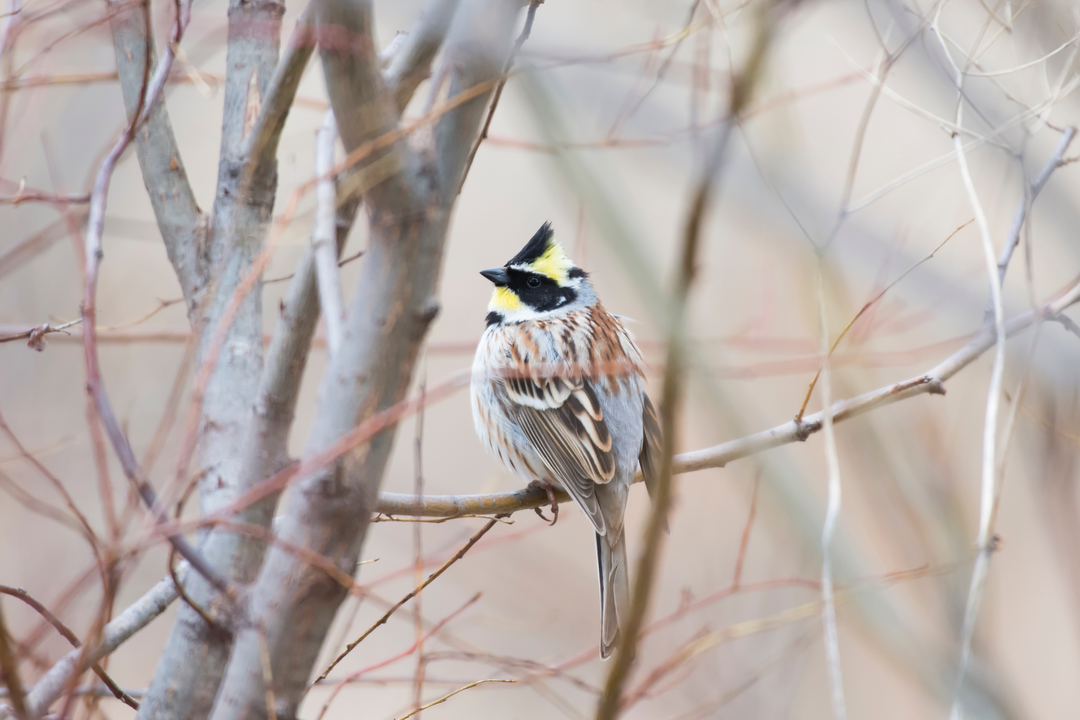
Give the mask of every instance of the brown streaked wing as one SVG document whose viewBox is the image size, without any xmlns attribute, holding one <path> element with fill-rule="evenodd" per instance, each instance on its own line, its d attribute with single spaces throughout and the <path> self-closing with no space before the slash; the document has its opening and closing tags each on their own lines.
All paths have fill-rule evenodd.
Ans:
<svg viewBox="0 0 1080 720">
<path fill-rule="evenodd" d="M 643 436 L 642 445 L 639 456 L 639 462 L 646 488 L 651 500 L 655 500 L 656 483 L 660 470 L 659 466 L 662 453 L 661 443 L 662 439 L 661 427 L 657 412 L 647 394 L 643 394 Z M 664 528 L 667 532 L 667 520 L 665 517 L 664 522 Z"/>
<path fill-rule="evenodd" d="M 547 378 L 534 379 L 506 378 L 504 382 L 512 416 L 556 478 L 586 513 L 598 534 L 606 535 L 606 525 L 595 497 L 595 485 L 608 483 L 614 476 L 615 469 L 611 438 L 597 397 L 592 387 L 583 379 Z"/>
</svg>

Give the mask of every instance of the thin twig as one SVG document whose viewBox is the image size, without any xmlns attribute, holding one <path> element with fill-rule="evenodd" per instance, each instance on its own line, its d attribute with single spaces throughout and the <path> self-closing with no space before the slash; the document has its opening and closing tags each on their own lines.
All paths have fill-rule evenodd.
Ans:
<svg viewBox="0 0 1080 720">
<path fill-rule="evenodd" d="M 82 644 L 74 633 L 57 617 L 42 604 L 32 597 L 23 588 L 16 588 L 0 585 L 0 594 L 7 594 L 20 600 L 26 604 L 45 619 L 51 626 L 75 648 L 79 648 Z M 120 688 L 96 660 L 90 667 L 112 694 L 115 697 L 134 709 L 138 709 L 139 703 L 129 694 Z"/>
<path fill-rule="evenodd" d="M 1076 126 L 1070 126 L 1066 130 L 1054 152 L 1035 179 L 1028 188 L 1023 201 L 1015 214 L 1013 222 L 998 259 L 997 264 L 999 283 L 1003 284 L 1006 271 L 1014 251 L 1019 242 L 1021 231 L 1031 207 L 1037 197 L 1055 170 L 1065 165 L 1064 156 L 1077 133 Z"/>
<path fill-rule="evenodd" d="M 462 558 L 481 538 L 497 524 L 497 520 L 491 520 L 466 543 L 460 550 L 422 583 L 400 600 L 358 638 L 347 646 L 345 650 L 338 656 L 314 682 L 313 684 L 323 681 L 336 665 L 375 630 L 386 622 L 403 605 L 422 591 L 448 569 L 452 565 Z"/>
<path fill-rule="evenodd" d="M 316 720 L 323 720 L 332 702 L 347 684 L 355 681 L 363 675 L 385 667 L 409 656 L 421 649 L 425 641 L 435 635 L 449 622 L 470 606 L 479 600 L 481 593 L 477 593 L 459 608 L 435 624 L 426 634 L 422 634 L 409 648 L 391 657 L 349 674 L 338 683 L 324 704 Z M 423 621 L 418 611 L 416 615 L 419 623 Z M 417 707 L 420 703 L 418 699 L 414 703 Z"/>
<path fill-rule="evenodd" d="M 422 711 L 444 702 L 456 695 L 467 690 L 482 684 L 491 683 L 516 683 L 518 680 L 510 679 L 485 679 L 470 683 L 436 700 L 426 704 L 411 711 L 396 720 L 407 720 Z"/>
<path fill-rule="evenodd" d="M 978 551 L 969 589 L 961 634 L 961 652 L 951 713 L 952 720 L 959 720 L 962 712 L 962 690 L 971 652 L 971 644 L 992 550 L 990 539 L 996 482 L 996 448 L 997 428 L 1005 358 L 1005 323 L 1002 296 L 1002 276 L 996 262 L 991 232 L 969 170 L 960 133 L 953 133 L 953 140 L 963 184 L 975 214 L 980 233 L 990 286 L 996 351 L 987 397 L 983 434 L 979 528 L 977 540 Z M 953 66 L 958 95 L 956 118 L 956 126 L 962 127 L 964 103 L 964 73 L 953 63 L 944 40 L 937 31 L 937 21 L 935 17 L 934 28 L 946 57 Z"/>
<path fill-rule="evenodd" d="M 175 586 L 170 577 L 160 581 L 137 601 L 122 612 L 102 629 L 99 642 L 92 647 L 72 650 L 55 664 L 37 683 L 27 695 L 27 708 L 34 716 L 39 716 L 62 695 L 70 680 L 83 673 L 89 664 L 109 655 L 163 612 L 177 597 Z M 181 575 L 188 569 L 182 566 Z"/>
<path fill-rule="evenodd" d="M 819 254 L 817 301 L 819 309 L 822 365 L 823 430 L 827 471 L 828 475 L 827 508 L 821 536 L 822 566 L 822 614 L 827 665 L 834 714 L 837 720 L 846 720 L 847 716 L 843 688 L 832 572 L 832 541 L 841 510 L 842 498 L 842 489 L 838 454 L 833 427 L 832 408 L 832 377 L 829 359 L 828 325 L 824 285 L 825 281 L 824 260 Z"/>
<path fill-rule="evenodd" d="M 27 346 L 40 352 L 46 347 L 45 336 L 52 333 L 63 332 L 69 327 L 71 327 L 82 322 L 83 318 L 79 318 L 53 327 L 49 322 L 22 332 L 0 336 L 0 343 L 6 343 L 24 339 L 28 340 Z"/>
<path fill-rule="evenodd" d="M 836 337 L 828 351 L 826 360 L 832 357 L 841 342 L 848 332 L 860 318 L 890 290 L 917 268 L 935 256 L 938 251 L 961 230 L 974 222 L 974 218 L 958 227 L 927 255 L 911 266 L 873 298 L 863 305 Z M 805 412 L 821 373 L 821 369 L 819 367 L 810 383 L 802 404 L 795 418 L 796 423 L 800 422 Z"/>
<path fill-rule="evenodd" d="M 462 174 L 458 190 L 460 192 L 468 175 L 477 152 L 481 144 L 487 137 L 492 120 L 514 63 L 521 48 L 530 36 L 537 9 L 545 0 L 530 0 L 525 22 L 521 33 L 516 40 L 505 65 L 504 70 L 496 85 L 486 118 L 481 131 L 471 149 Z"/>
</svg>

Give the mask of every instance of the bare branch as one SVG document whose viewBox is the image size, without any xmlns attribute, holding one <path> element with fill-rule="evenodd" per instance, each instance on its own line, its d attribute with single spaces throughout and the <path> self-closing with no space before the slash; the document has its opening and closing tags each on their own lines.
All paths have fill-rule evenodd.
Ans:
<svg viewBox="0 0 1080 720">
<path fill-rule="evenodd" d="M 497 85 L 489 107 L 480 133 L 473 144 L 467 159 L 462 173 L 461 186 L 463 186 L 481 144 L 488 136 L 490 126 L 507 81 L 511 69 L 521 48 L 530 36 L 537 9 L 544 0 L 530 0 L 529 6 L 523 29 L 515 42 L 504 68 L 502 76 Z"/>
<path fill-rule="evenodd" d="M 378 71 L 369 3 L 323 0 L 318 7 L 320 53 L 335 117 L 346 151 L 354 152 L 369 140 L 389 135 L 389 140 L 363 157 L 386 168 L 383 178 L 365 192 L 372 233 L 362 272 L 347 313 L 347 332 L 323 379 L 318 409 L 305 456 L 317 456 L 370 417 L 396 405 L 405 394 L 421 342 L 438 309 L 435 297 L 450 209 L 466 148 L 439 148 L 439 153 L 458 154 L 446 167 L 455 184 L 445 185 L 440 172 L 424 165 L 431 161 L 413 150 L 397 126 L 398 111 Z M 345 594 L 342 588 L 276 547 L 269 549 L 251 594 L 251 620 L 265 631 L 279 713 L 293 714 L 334 614 Z M 391 424 L 327 467 L 302 473 L 277 531 L 286 542 L 335 559 L 352 572 L 366 532 L 396 429 Z M 438 118 L 474 138 L 486 100 L 510 43 L 517 5 L 497 0 L 469 0 L 468 22 L 457 22 L 450 46 L 459 48 L 460 78 L 474 80 L 457 86 L 452 94 L 469 92 L 475 83 L 492 83 Z M 266 713 L 258 636 L 247 627 L 238 633 L 225 679 L 212 714 L 214 720 L 263 717 Z"/>
<path fill-rule="evenodd" d="M 11 342 L 24 339 L 28 340 L 28 347 L 38 351 L 43 351 L 46 345 L 45 336 L 52 333 L 61 332 L 65 332 L 67 328 L 71 327 L 82 322 L 82 317 L 74 320 L 54 326 L 49 323 L 45 323 L 22 332 L 0 336 L 0 343 Z"/>
<path fill-rule="evenodd" d="M 491 683 L 514 683 L 518 681 L 511 679 L 485 679 L 470 683 L 439 698 L 420 707 L 416 708 L 402 716 L 397 720 L 405 720 L 416 715 L 422 711 L 444 702 L 456 695 L 467 690 L 482 684 Z"/>
<path fill-rule="evenodd" d="M 43 715 L 52 703 L 59 699 L 70 682 L 94 663 L 109 655 L 163 612 L 177 597 L 176 588 L 171 578 L 164 578 L 133 604 L 126 609 L 102 629 L 100 641 L 88 650 L 76 648 L 63 657 L 43 676 L 27 695 L 27 710 L 34 718 Z M 187 565 L 183 564 L 179 572 L 187 574 Z M 0 718 L 4 710 L 0 709 Z"/>
<path fill-rule="evenodd" d="M 82 644 L 71 630 L 50 611 L 21 588 L 16 588 L 0 585 L 0 594 L 7 594 L 20 600 L 29 606 L 46 620 L 51 626 L 75 648 L 80 648 Z M 90 667 L 99 678 L 112 695 L 134 709 L 138 709 L 138 702 L 118 686 L 115 682 L 97 662 L 93 662 Z"/>
<path fill-rule="evenodd" d="M 255 131 L 265 99 L 276 107 L 292 103 L 286 86 L 299 80 L 286 67 L 277 74 L 283 4 L 275 0 L 230 0 L 221 143 L 210 239 L 200 245 L 199 268 L 205 281 L 193 319 L 200 379 L 209 372 L 198 388 L 203 398 L 188 434 L 197 434 L 199 509 L 204 518 L 228 503 L 235 494 L 243 459 L 242 449 L 249 432 L 262 369 L 262 300 L 258 275 L 249 283 L 248 276 L 266 241 L 277 188 L 277 157 L 258 155 L 249 183 L 246 173 L 245 139 Z M 189 605 L 178 609 L 177 619 L 141 708 L 141 715 L 161 720 L 208 716 L 228 659 L 233 638 L 208 625 Z M 201 538 L 200 552 L 230 581 L 248 582 L 257 570 L 258 553 L 242 554 L 238 537 L 209 529 Z M 185 588 L 193 602 L 204 609 L 221 597 L 214 585 L 193 574 Z M 304 26 L 300 25 L 289 48 L 304 56 Z M 263 126 L 267 136 L 275 136 L 269 110 Z M 179 475 L 188 466 L 187 451 L 179 463 Z M 272 80 L 283 90 L 270 93 Z"/>
<path fill-rule="evenodd" d="M 25 694 L 18 672 L 17 660 L 13 649 L 9 643 L 9 635 L 0 604 L 0 673 L 7 688 L 11 699 L 14 713 L 17 720 L 30 720 L 31 716 L 27 710 Z"/>
<path fill-rule="evenodd" d="M 1016 213 L 1008 235 L 997 262 L 999 284 L 1003 284 L 1005 275 L 1013 253 L 1019 242 L 1022 228 L 1032 205 L 1055 170 L 1065 165 L 1064 156 L 1077 133 L 1077 127 L 1070 126 L 1065 131 L 1056 149 L 1035 179 L 1027 189 L 1021 204 Z M 993 313 L 992 300 L 989 312 Z"/>
<path fill-rule="evenodd" d="M 194 295 L 201 282 L 197 267 L 198 247 L 203 235 L 202 215 L 187 177 L 163 97 L 159 94 L 146 105 L 146 119 L 135 140 L 137 154 L 143 178 L 170 261 L 179 279 L 190 313 L 194 310 Z M 152 37 L 146 32 L 149 4 L 110 0 L 112 33 L 119 78 L 129 122 L 136 121 L 135 114 L 142 106 L 141 95 L 148 62 L 153 62 L 154 53 Z"/>
<path fill-rule="evenodd" d="M 108 191 L 114 169 L 120 157 L 136 135 L 136 130 L 149 119 L 159 99 L 174 58 L 174 47 L 181 39 L 185 29 L 183 17 L 179 14 L 173 28 L 172 43 L 151 77 L 148 64 L 143 65 L 144 72 L 143 85 L 129 125 L 103 162 L 95 180 L 85 243 L 84 291 L 82 300 L 83 340 L 87 377 L 87 389 L 128 479 L 137 487 L 147 506 L 159 523 L 166 518 L 158 506 L 154 491 L 141 475 L 131 447 L 115 416 L 101 377 L 96 344 L 96 290 L 102 253 L 102 239 Z M 220 592 L 230 591 L 230 584 L 181 535 L 171 535 L 168 541 L 212 585 Z M 148 15 L 142 14 L 143 21 L 148 23 Z M 144 52 L 149 53 L 150 48 L 144 44 Z M 149 34 L 144 27 L 144 36 Z"/>
<path fill-rule="evenodd" d="M 817 276 L 817 299 L 820 321 L 820 350 L 822 361 L 822 374 L 823 430 L 828 481 L 826 514 L 821 536 L 822 568 L 821 572 L 822 618 L 824 627 L 825 653 L 834 715 L 837 720 L 846 720 L 847 716 L 842 677 L 834 588 L 832 543 L 841 510 L 842 500 L 842 488 L 839 459 L 835 438 L 832 412 L 832 375 L 830 359 L 829 333 L 824 285 L 825 281 L 824 258 L 818 255 L 819 264 Z"/>
<path fill-rule="evenodd" d="M 614 720 L 623 710 L 623 691 L 634 663 L 660 560 L 662 541 L 672 500 L 674 448 L 678 440 L 677 420 L 684 397 L 688 356 L 687 352 L 685 315 L 690 286 L 694 279 L 701 243 L 702 230 L 711 208 L 733 128 L 741 112 L 747 107 L 758 78 L 777 23 L 773 3 L 760 3 L 753 33 L 753 41 L 741 72 L 735 77 L 731 87 L 727 117 L 694 190 L 686 218 L 672 296 L 674 312 L 668 325 L 666 364 L 660 413 L 662 435 L 660 456 L 654 467 L 659 470 L 649 488 L 652 507 L 642 538 L 643 548 L 634 569 L 628 618 L 619 617 L 619 640 L 596 712 L 596 720 Z"/>
<path fill-rule="evenodd" d="M 509 38 L 505 36 L 505 25 L 516 18 L 518 8 L 516 2 L 493 3 L 465 2 L 455 19 L 455 26 L 442 60 L 449 75 L 449 98 L 453 97 L 500 76 L 510 45 Z M 435 130 L 436 160 L 440 185 L 445 192 L 458 192 L 471 148 L 479 132 L 480 125 L 492 91 L 486 91 L 442 117 Z"/>
<path fill-rule="evenodd" d="M 300 82 L 315 47 L 315 33 L 311 25 L 314 15 L 313 3 L 309 3 L 298 17 L 294 30 L 268 84 L 255 121 L 244 141 L 241 155 L 245 160 L 241 188 L 250 185 L 252 175 L 261 164 L 275 159 L 282 131 L 293 103 Z"/>
<path fill-rule="evenodd" d="M 497 524 L 498 519 L 492 519 L 479 531 L 453 556 L 419 585 L 395 604 L 357 639 L 347 645 L 346 649 L 334 660 L 312 684 L 318 683 L 325 680 L 329 674 L 350 652 L 379 627 L 387 622 L 392 615 L 409 600 L 415 597 L 440 576 L 452 565 L 462 558 L 481 538 Z"/>
<path fill-rule="evenodd" d="M 316 191 L 316 218 L 311 244 L 316 266 L 320 303 L 327 330 L 327 341 L 331 357 L 337 353 L 340 347 L 345 318 L 343 294 L 337 265 L 338 251 L 336 226 L 337 192 L 335 180 L 331 174 L 334 164 L 334 153 L 337 137 L 337 132 L 333 111 L 327 111 L 321 128 L 317 132 L 315 159 L 315 171 L 319 179 Z"/>
<path fill-rule="evenodd" d="M 377 511 L 389 516 L 440 517 L 446 518 L 470 515 L 504 515 L 548 505 L 549 501 L 543 490 L 525 488 L 512 492 L 478 495 L 429 495 L 419 498 L 411 494 L 382 492 L 378 496 Z M 832 422 L 841 422 L 905 399 L 925 394 L 945 394 L 944 383 L 973 362 L 994 345 L 994 333 L 984 327 L 968 344 L 924 374 L 831 404 Z M 801 423 L 791 421 L 767 430 L 705 449 L 680 454 L 673 458 L 673 473 L 678 474 L 723 467 L 731 462 L 795 442 L 802 442 L 823 428 L 823 414 L 819 412 L 804 417 Z M 1006 323 L 1006 335 L 1011 337 L 1042 321 L 1056 319 L 1064 309 L 1080 301 L 1080 282 L 1057 299 Z M 559 501 L 569 501 L 569 495 L 558 494 Z"/>
<path fill-rule="evenodd" d="M 401 47 L 396 50 L 385 72 L 386 85 L 393 91 L 395 103 L 399 111 L 403 111 L 417 88 L 430 75 L 430 66 L 438 52 L 454 18 L 460 0 L 427 0 L 415 24 L 405 37 Z"/>
</svg>

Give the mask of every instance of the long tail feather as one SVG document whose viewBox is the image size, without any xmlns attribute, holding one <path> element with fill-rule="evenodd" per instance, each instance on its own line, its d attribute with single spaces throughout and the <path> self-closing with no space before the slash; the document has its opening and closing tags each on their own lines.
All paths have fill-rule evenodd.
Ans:
<svg viewBox="0 0 1080 720">
<path fill-rule="evenodd" d="M 618 537 L 609 545 L 610 538 L 596 535 L 600 590 L 601 620 L 601 636 L 600 649 L 601 657 L 606 659 L 613 651 L 619 639 L 620 618 L 626 618 L 629 611 L 629 588 L 627 568 L 628 564 L 624 532 L 620 530 Z"/>
</svg>

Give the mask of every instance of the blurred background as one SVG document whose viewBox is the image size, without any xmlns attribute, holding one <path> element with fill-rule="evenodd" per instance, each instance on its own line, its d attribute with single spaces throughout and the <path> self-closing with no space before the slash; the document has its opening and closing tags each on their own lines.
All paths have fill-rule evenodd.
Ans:
<svg viewBox="0 0 1080 720">
<path fill-rule="evenodd" d="M 1068 1 L 956 0 L 945 3 L 831 0 L 790 6 L 776 32 L 749 110 L 731 137 L 691 299 L 693 362 L 678 451 L 700 449 L 787 422 L 796 414 L 820 362 L 819 271 L 824 285 L 830 342 L 867 302 L 975 216 L 953 152 L 958 92 L 939 37 L 967 73 L 961 138 L 997 250 L 1031 182 L 1080 115 L 1077 10 Z M 754 4 L 732 0 L 546 0 L 478 155 L 455 211 L 440 289 L 441 305 L 415 379 L 430 386 L 471 365 L 491 286 L 476 273 L 511 258 L 544 220 L 591 277 L 608 309 L 628 317 L 650 363 L 652 395 L 660 395 L 664 331 L 649 297 L 668 283 L 692 189 L 725 111 L 733 68 L 742 67 L 753 29 Z M 832 717 L 819 601 L 827 479 L 823 438 L 677 478 L 676 501 L 627 718 Z M 945 717 L 951 703 L 978 525 L 983 424 L 993 352 L 948 381 L 946 396 L 921 395 L 835 426 L 844 501 L 834 546 L 841 667 L 849 717 Z M 1080 509 L 1076 498 L 1080 337 L 1051 321 L 1008 341 L 999 443 L 1007 447 L 992 563 L 973 645 L 970 717 L 1071 718 L 1080 702 Z M 79 317 L 84 204 L 13 203 L 19 192 L 84 193 L 125 121 L 103 2 L 11 0 L 0 26 L 9 28 L 0 85 L 0 334 Z M 435 623 L 482 594 L 424 645 L 424 700 L 482 678 L 515 678 L 517 684 L 480 686 L 425 712 L 425 717 L 589 718 L 608 669 L 597 657 L 598 605 L 592 531 L 576 509 L 566 506 L 554 528 L 527 512 L 497 527 L 409 607 Z M 132 151 L 118 167 L 109 196 L 98 312 L 104 379 L 137 453 L 145 453 L 179 382 L 181 426 L 193 372 L 185 355 L 189 329 L 172 273 Z M 980 233 L 973 222 L 891 289 L 855 322 L 833 357 L 832 395 L 850 397 L 923 373 L 959 349 L 983 324 L 990 288 Z M 83 357 L 76 328 L 72 336 L 52 335 L 40 354 L 19 341 L 0 345 L 0 414 L 18 440 L 64 486 L 97 529 L 103 527 L 87 414 Z M 57 491 L 7 437 L 0 439 L 0 584 L 23 587 L 83 636 L 99 607 L 101 588 L 83 578 L 93 562 L 81 537 L 36 511 L 30 497 L 58 506 Z M 384 490 L 479 494 L 517 487 L 476 440 L 465 391 L 402 423 Z M 197 2 L 166 100 L 199 205 L 211 206 L 217 174 L 226 34 L 226 2 Z M 416 584 L 415 557 L 426 563 L 423 576 L 446 561 L 485 521 L 464 518 L 443 523 L 382 522 L 371 528 L 359 577 L 372 599 L 344 603 L 319 669 Z M 1057 168 L 1035 204 L 1004 286 L 1006 316 L 1015 316 L 1051 298 L 1080 274 L 1080 163 Z M 278 213 L 297 186 L 313 178 L 314 136 L 328 106 L 321 71 L 312 60 L 280 146 Z M 414 705 L 418 654 L 361 675 L 338 694 L 325 717 L 398 717 Z M 24 653 L 23 678 L 31 682 L 69 648 L 25 607 L 4 597 L 6 621 Z M 114 653 L 107 668 L 125 690 L 148 686 L 175 607 Z M 401 611 L 353 652 L 330 676 L 338 679 L 401 654 L 417 640 L 413 615 Z M 124 574 L 116 608 L 123 608 L 166 574 L 166 550 L 143 542 L 149 523 L 140 509 L 126 541 L 144 550 Z M 310 235 L 313 201 L 309 195 L 281 236 L 267 279 L 289 275 Z M 298 455 L 307 437 L 325 357 L 321 343 L 312 354 L 290 446 Z M 377 35 L 382 45 L 412 25 L 419 3 L 376 2 Z M 628 541 L 635 556 L 649 502 L 637 485 L 628 510 Z M 173 431 L 154 470 L 155 483 L 172 476 L 180 433 Z M 270 332 L 286 282 L 265 285 L 265 321 Z M 317 717 L 334 683 L 310 691 L 300 716 Z M 134 711 L 107 697 L 92 712 L 110 718 L 130 718 Z M 367 223 L 357 223 L 343 256 L 364 250 Z M 172 15 L 154 3 L 159 47 Z M 355 283 L 361 258 L 341 270 L 347 294 Z M 284 27 L 289 33 L 301 6 L 288 3 Z M 427 90 L 423 86 L 408 113 L 419 116 Z M 641 255 L 652 276 L 643 278 L 630 258 Z M 821 409 L 820 383 L 807 410 Z"/>
</svg>

